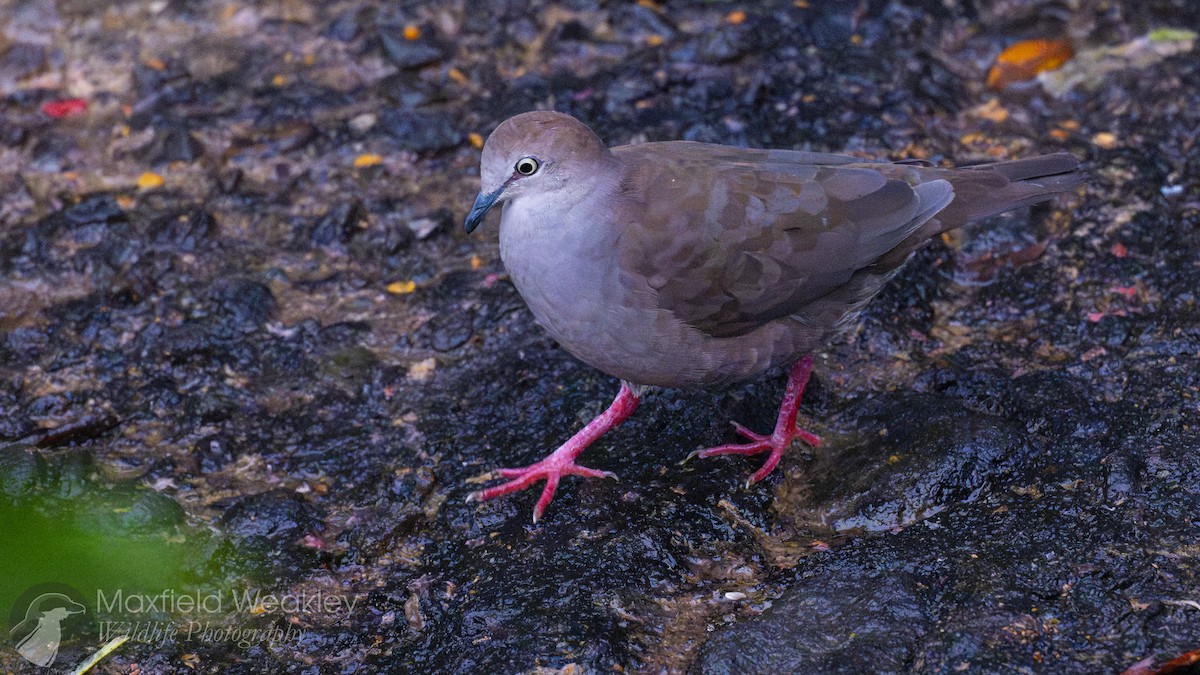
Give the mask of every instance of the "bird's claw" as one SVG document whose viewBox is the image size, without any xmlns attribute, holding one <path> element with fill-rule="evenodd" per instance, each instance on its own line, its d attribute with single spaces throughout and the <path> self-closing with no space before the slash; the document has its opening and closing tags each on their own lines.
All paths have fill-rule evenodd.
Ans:
<svg viewBox="0 0 1200 675">
<path fill-rule="evenodd" d="M 725 454 L 750 455 L 768 452 L 769 456 L 760 469 L 750 476 L 745 484 L 747 488 L 767 477 L 778 464 L 784 452 L 794 439 L 799 439 L 813 447 L 818 447 L 822 441 L 819 437 L 805 430 L 793 426 L 790 431 L 779 432 L 769 435 L 759 434 L 736 422 L 732 422 L 737 432 L 752 442 L 741 444 L 730 444 L 694 451 L 686 459 L 694 457 L 706 458 Z"/>
<path fill-rule="evenodd" d="M 497 473 L 502 477 L 512 479 L 499 485 L 473 492 L 467 498 L 468 502 L 481 502 L 528 488 L 540 480 L 545 480 L 545 485 L 533 512 L 533 523 L 537 523 L 552 500 L 561 476 L 572 475 L 588 478 L 598 478 L 620 480 L 616 473 L 579 466 L 572 461 L 564 462 L 552 455 L 528 467 L 498 469 Z"/>
</svg>

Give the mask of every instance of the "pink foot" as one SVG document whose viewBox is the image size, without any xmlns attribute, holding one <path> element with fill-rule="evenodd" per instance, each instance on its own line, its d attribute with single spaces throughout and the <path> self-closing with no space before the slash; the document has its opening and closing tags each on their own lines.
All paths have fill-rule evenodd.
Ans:
<svg viewBox="0 0 1200 675">
<path fill-rule="evenodd" d="M 780 409 L 775 430 L 771 435 L 758 434 L 737 423 L 733 423 L 739 434 L 752 441 L 745 444 L 729 444 L 697 451 L 690 456 L 704 458 L 725 454 L 748 455 L 769 453 L 767 460 L 747 481 L 747 486 L 761 481 L 775 469 L 785 451 L 797 437 L 815 448 L 821 444 L 821 437 L 796 427 L 796 418 L 800 401 L 812 369 L 812 355 L 806 355 L 793 365 Z"/>
<path fill-rule="evenodd" d="M 534 524 L 539 520 L 552 500 L 560 479 L 563 475 L 574 475 L 592 478 L 618 478 L 615 473 L 578 466 L 567 454 L 562 452 L 564 446 L 541 461 L 523 468 L 506 468 L 497 470 L 502 477 L 515 479 L 496 486 L 472 493 L 468 498 L 469 501 L 483 501 L 526 489 L 541 480 L 546 482 L 541 495 L 534 509 L 533 516 Z"/>
<path fill-rule="evenodd" d="M 498 469 L 501 477 L 514 479 L 502 484 L 472 493 L 467 501 L 483 501 L 525 489 L 544 479 L 545 485 L 533 512 L 533 523 L 537 522 L 542 516 L 552 500 L 560 479 L 563 475 L 573 475 L 591 478 L 617 478 L 616 474 L 576 465 L 574 460 L 593 442 L 606 432 L 619 424 L 632 414 L 640 401 L 639 395 L 627 383 L 622 382 L 621 390 L 609 408 L 546 458 L 527 467 Z"/>
</svg>

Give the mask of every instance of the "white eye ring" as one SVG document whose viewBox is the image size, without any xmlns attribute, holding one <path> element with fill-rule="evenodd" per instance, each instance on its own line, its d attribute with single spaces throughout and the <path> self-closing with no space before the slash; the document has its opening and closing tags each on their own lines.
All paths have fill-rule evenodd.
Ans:
<svg viewBox="0 0 1200 675">
<path fill-rule="evenodd" d="M 537 172 L 541 166 L 538 160 L 532 157 L 523 157 L 517 161 L 514 167 L 517 173 L 523 176 L 528 176 Z"/>
</svg>

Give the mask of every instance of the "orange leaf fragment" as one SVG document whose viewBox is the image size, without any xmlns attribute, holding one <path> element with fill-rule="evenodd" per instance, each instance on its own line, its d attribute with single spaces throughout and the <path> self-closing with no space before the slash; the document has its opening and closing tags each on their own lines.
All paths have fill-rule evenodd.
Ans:
<svg viewBox="0 0 1200 675">
<path fill-rule="evenodd" d="M 995 90 L 1002 90 L 1012 83 L 1031 79 L 1039 73 L 1059 68 L 1074 55 L 1070 42 L 1060 39 L 1036 39 L 1017 42 L 1004 50 L 997 58 L 996 62 L 989 71 L 986 83 L 989 88 Z"/>
<path fill-rule="evenodd" d="M 413 293 L 416 289 L 416 283 L 411 280 L 406 281 L 398 281 L 388 284 L 386 287 L 387 292 L 398 295 L 408 294 Z"/>
<path fill-rule="evenodd" d="M 747 16 L 745 12 L 741 10 L 733 10 L 726 17 L 727 22 L 734 25 L 738 25 L 742 23 L 746 20 Z"/>
<path fill-rule="evenodd" d="M 991 97 L 986 103 L 976 107 L 970 111 L 984 119 L 997 123 L 1001 123 L 1007 120 L 1010 115 L 1009 111 L 1000 104 L 997 98 Z"/>
<path fill-rule="evenodd" d="M 363 168 L 375 166 L 381 164 L 383 160 L 380 155 L 371 153 L 363 153 L 354 158 L 353 165 L 356 168 Z"/>
<path fill-rule="evenodd" d="M 136 184 L 139 189 L 147 190 L 161 187 L 164 183 L 164 178 L 159 174 L 151 172 L 144 172 L 137 179 Z"/>
</svg>

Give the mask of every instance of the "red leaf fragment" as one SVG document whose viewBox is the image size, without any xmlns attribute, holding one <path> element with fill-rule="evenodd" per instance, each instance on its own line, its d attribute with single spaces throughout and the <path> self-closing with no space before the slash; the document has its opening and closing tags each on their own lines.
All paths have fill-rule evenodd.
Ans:
<svg viewBox="0 0 1200 675">
<path fill-rule="evenodd" d="M 73 98 L 45 102 L 41 107 L 41 111 L 49 117 L 57 119 L 86 112 L 88 107 L 86 100 L 79 98 Z"/>
</svg>

